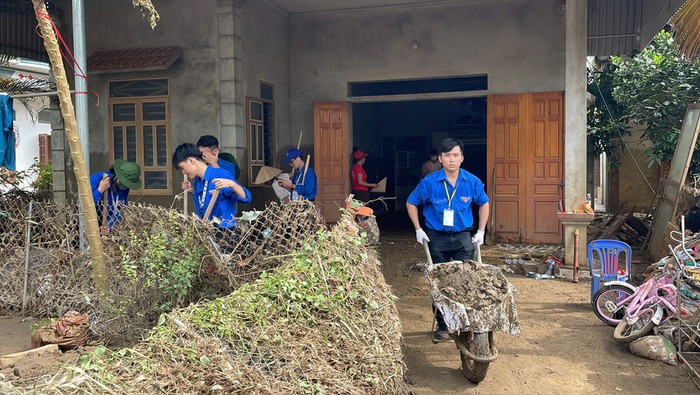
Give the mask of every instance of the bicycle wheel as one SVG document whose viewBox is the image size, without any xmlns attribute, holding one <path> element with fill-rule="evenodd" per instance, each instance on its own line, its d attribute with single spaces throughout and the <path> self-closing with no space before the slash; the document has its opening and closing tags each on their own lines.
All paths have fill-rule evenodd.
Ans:
<svg viewBox="0 0 700 395">
<path fill-rule="evenodd" d="M 651 332 L 653 328 L 656 324 L 651 320 L 656 310 L 656 306 L 644 306 L 642 308 L 643 312 L 637 317 L 638 319 L 632 324 L 628 324 L 626 320 L 622 319 L 615 329 L 613 335 L 617 341 L 624 344 L 629 343 L 646 335 Z"/>
<path fill-rule="evenodd" d="M 473 354 L 477 356 L 485 356 L 490 355 L 489 334 L 486 333 L 462 332 L 459 337 L 455 337 L 455 342 L 460 342 Z M 477 362 L 467 357 L 460 351 L 460 356 L 462 364 L 463 375 L 471 382 L 477 384 L 485 379 L 489 365 L 489 362 Z"/>
<path fill-rule="evenodd" d="M 617 326 L 624 316 L 626 311 L 627 304 L 621 305 L 619 303 L 629 297 L 634 292 L 630 289 L 622 285 L 616 284 L 601 287 L 597 290 L 593 297 L 592 305 L 595 313 L 598 318 L 605 323 L 612 326 Z"/>
</svg>

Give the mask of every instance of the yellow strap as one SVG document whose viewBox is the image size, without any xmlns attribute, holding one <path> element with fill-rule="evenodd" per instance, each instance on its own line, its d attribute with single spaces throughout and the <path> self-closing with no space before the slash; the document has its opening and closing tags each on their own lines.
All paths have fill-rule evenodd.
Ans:
<svg viewBox="0 0 700 395">
<path fill-rule="evenodd" d="M 453 199 L 455 195 L 457 189 L 457 185 L 456 183 L 452 194 L 452 195 L 449 194 L 446 181 L 444 179 L 443 181 L 444 185 L 447 198 L 448 198 L 448 209 L 452 208 L 451 207 L 451 202 Z"/>
</svg>

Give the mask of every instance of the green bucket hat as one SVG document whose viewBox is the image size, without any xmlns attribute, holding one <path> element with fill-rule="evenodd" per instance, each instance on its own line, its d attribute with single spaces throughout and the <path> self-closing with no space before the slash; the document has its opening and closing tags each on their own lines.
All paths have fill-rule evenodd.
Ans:
<svg viewBox="0 0 700 395">
<path fill-rule="evenodd" d="M 139 165 L 135 163 L 126 161 L 122 159 L 116 159 L 114 163 L 114 168 L 116 176 L 119 182 L 125 186 L 130 189 L 140 189 L 142 184 L 140 179 L 141 173 L 141 169 Z"/>
</svg>

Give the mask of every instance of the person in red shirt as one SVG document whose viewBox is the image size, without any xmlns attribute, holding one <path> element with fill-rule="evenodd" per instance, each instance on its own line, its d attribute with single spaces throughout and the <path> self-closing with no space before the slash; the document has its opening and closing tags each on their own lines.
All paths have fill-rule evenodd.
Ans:
<svg viewBox="0 0 700 395">
<path fill-rule="evenodd" d="M 351 169 L 352 192 L 354 195 L 355 199 L 359 200 L 365 203 L 369 201 L 369 189 L 377 186 L 377 184 L 367 182 L 367 174 L 363 167 L 366 157 L 369 155 L 361 150 L 358 150 L 353 153 L 353 158 L 354 164 Z"/>
</svg>

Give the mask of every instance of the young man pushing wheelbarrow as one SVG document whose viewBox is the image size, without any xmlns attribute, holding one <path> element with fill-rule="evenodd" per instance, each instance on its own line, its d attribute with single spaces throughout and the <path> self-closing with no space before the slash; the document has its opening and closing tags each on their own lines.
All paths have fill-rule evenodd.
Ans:
<svg viewBox="0 0 700 395">
<path fill-rule="evenodd" d="M 517 336 L 520 332 L 514 300 L 515 290 L 496 266 L 481 264 L 480 247 L 484 239 L 484 231 L 489 215 L 489 204 L 482 181 L 459 167 L 464 160 L 462 143 L 454 139 L 446 139 L 441 143 L 439 159 L 444 168 L 425 177 L 407 199 L 407 210 L 415 229 L 417 241 L 425 247 L 428 260 L 425 275 L 430 289 L 437 326 L 432 334 L 433 343 L 453 339 L 460 352 L 463 374 L 470 382 L 479 383 L 485 378 L 489 364 L 499 357 L 494 343 L 493 332 L 499 330 Z M 472 236 L 468 229 L 473 223 L 471 202 L 480 205 L 478 231 Z M 427 233 L 420 227 L 417 208 L 422 204 Z M 475 251 L 478 261 L 474 261 Z"/>
<path fill-rule="evenodd" d="M 455 260 L 464 261 L 474 259 L 474 245 L 483 245 L 485 229 L 489 215 L 489 199 L 485 192 L 483 183 L 474 175 L 460 168 L 464 159 L 463 144 L 458 140 L 449 138 L 442 141 L 438 158 L 443 168 L 428 175 L 422 180 L 408 198 L 406 205 L 409 217 L 413 223 L 418 243 L 428 242 L 431 255 L 434 263 L 441 263 Z M 451 339 L 440 311 L 434 308 L 437 324 L 437 328 L 433 334 L 434 340 L 441 341 Z M 474 224 L 471 207 L 472 201 L 479 206 L 479 218 L 478 231 L 473 235 L 467 230 Z M 425 218 L 426 232 L 421 227 L 419 221 L 418 208 L 422 204 Z"/>
</svg>

